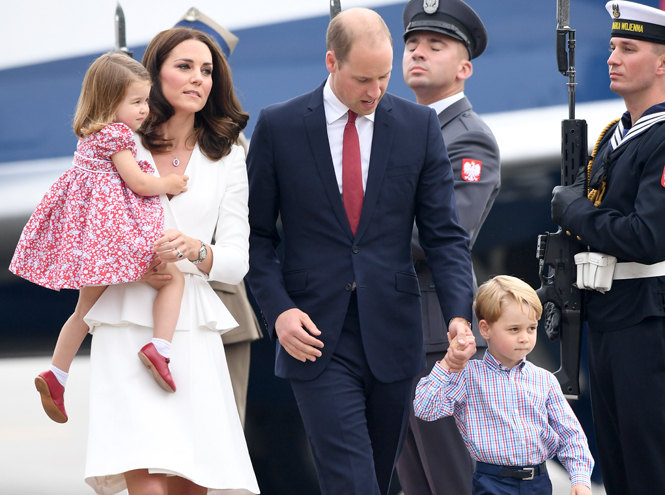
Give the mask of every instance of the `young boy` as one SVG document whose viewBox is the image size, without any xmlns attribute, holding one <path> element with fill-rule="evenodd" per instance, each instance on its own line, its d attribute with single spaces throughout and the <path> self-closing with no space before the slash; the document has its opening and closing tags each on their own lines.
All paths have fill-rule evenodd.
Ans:
<svg viewBox="0 0 665 495">
<path fill-rule="evenodd" d="M 526 361 L 525 357 L 536 346 L 537 322 L 543 310 L 536 292 L 525 282 L 511 276 L 497 276 L 479 287 L 474 305 L 481 335 L 487 340 L 488 349 L 483 360 L 468 360 L 473 350 L 471 330 L 467 332 L 465 345 L 457 344 L 457 337 L 451 340 L 448 353 L 418 385 L 414 405 L 416 416 L 427 421 L 453 415 L 471 456 L 477 461 L 473 481 L 473 495 L 513 494 L 552 495 L 552 487 L 544 462 L 556 455 L 568 471 L 572 486 L 570 495 L 591 495 L 590 477 L 594 462 L 588 448 L 586 436 L 565 398 L 555 377 L 549 372 Z"/>
</svg>

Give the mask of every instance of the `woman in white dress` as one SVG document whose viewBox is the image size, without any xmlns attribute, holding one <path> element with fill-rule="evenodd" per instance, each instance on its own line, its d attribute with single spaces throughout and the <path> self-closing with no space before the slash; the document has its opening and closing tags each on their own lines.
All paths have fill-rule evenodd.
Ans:
<svg viewBox="0 0 665 495">
<path fill-rule="evenodd" d="M 172 198 L 161 197 L 165 212 L 165 232 L 156 251 L 162 263 L 176 262 L 185 276 L 185 288 L 180 315 L 172 345 L 170 368 L 178 389 L 170 395 L 156 385 L 150 373 L 136 356 L 136 345 L 152 334 L 151 307 L 156 292 L 143 282 L 111 286 L 86 316 L 93 334 L 91 354 L 91 385 L 90 428 L 85 478 L 99 495 L 112 495 L 127 488 L 131 495 L 242 495 L 259 493 L 234 399 L 220 334 L 237 324 L 210 287 L 207 279 L 238 285 L 248 269 L 248 236 L 247 179 L 243 148 L 234 144 L 249 118 L 237 102 L 228 65 L 214 42 L 202 32 L 178 27 L 158 34 L 147 48 L 143 61 L 151 75 L 150 114 L 141 131 L 137 157 L 154 163 L 160 175 L 173 173 L 189 175 L 188 191 Z M 162 278 L 159 272 L 151 271 L 146 277 Z"/>
</svg>

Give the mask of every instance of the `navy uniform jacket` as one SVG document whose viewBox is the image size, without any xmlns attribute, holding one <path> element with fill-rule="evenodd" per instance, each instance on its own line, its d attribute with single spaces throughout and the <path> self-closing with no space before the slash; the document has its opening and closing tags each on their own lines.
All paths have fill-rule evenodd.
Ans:
<svg viewBox="0 0 665 495">
<path fill-rule="evenodd" d="M 459 223 L 453 188 L 452 172 L 435 113 L 430 109 L 388 94 L 384 95 L 376 109 L 371 156 L 362 212 L 355 239 L 351 232 L 334 172 L 326 126 L 322 85 L 312 92 L 262 110 L 252 136 L 248 158 L 250 226 L 250 270 L 247 279 L 273 337 L 275 320 L 284 311 L 296 307 L 308 314 L 322 333 L 323 355 L 314 362 L 301 362 L 293 358 L 277 343 L 276 374 L 285 378 L 306 380 L 315 378 L 329 362 L 340 334 L 355 280 L 362 339 L 369 367 L 379 381 L 388 383 L 413 377 L 425 367 L 420 292 L 411 254 L 411 232 L 415 216 L 421 233 L 420 238 L 439 286 L 441 309 L 446 317 L 471 317 L 472 281 L 468 236 Z M 275 226 L 279 214 L 282 222 L 284 254 L 281 262 L 275 251 L 281 239 Z"/>
<path fill-rule="evenodd" d="M 607 170 L 607 190 L 598 209 L 586 198 L 577 199 L 566 210 L 562 219 L 562 229 L 594 251 L 606 253 L 617 257 L 617 261 L 651 264 L 665 260 L 665 123 L 656 124 L 608 154 L 608 142 L 598 150 L 591 175 L 603 164 Z M 610 331 L 634 325 L 650 316 L 664 316 L 665 276 L 641 279 L 615 280 L 610 291 L 604 294 L 597 291 L 587 291 L 586 318 L 593 331 Z M 607 133 L 610 137 L 614 131 L 614 126 Z"/>
<path fill-rule="evenodd" d="M 460 223 L 470 236 L 471 249 L 500 189 L 500 157 L 498 145 L 490 129 L 480 117 L 472 110 L 472 105 L 465 97 L 443 110 L 438 116 L 442 133 L 453 170 L 455 194 L 459 213 Z M 423 320 L 426 352 L 440 352 L 448 348 L 446 321 L 441 313 L 430 269 L 423 261 L 426 256 L 418 241 L 418 228 L 414 227 L 412 247 L 423 300 Z M 477 347 L 486 347 L 486 341 L 479 333 L 474 315 L 473 327 Z M 469 162 L 474 162 L 481 165 L 474 165 Z M 476 288 L 474 275 L 474 293 Z"/>
</svg>

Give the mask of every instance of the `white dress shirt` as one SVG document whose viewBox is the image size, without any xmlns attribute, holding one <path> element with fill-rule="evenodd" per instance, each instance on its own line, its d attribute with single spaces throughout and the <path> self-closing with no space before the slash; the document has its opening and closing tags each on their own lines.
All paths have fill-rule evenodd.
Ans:
<svg viewBox="0 0 665 495">
<path fill-rule="evenodd" d="M 465 97 L 464 92 L 461 92 L 443 99 L 428 105 L 430 108 L 434 109 L 437 115 L 438 115 L 447 108 L 454 103 Z"/>
<path fill-rule="evenodd" d="M 336 97 L 331 88 L 329 77 L 324 87 L 323 93 L 324 107 L 327 127 L 327 131 L 331 154 L 340 193 L 342 195 L 342 173 L 343 139 L 344 129 L 348 121 L 348 114 L 349 108 Z M 365 191 L 367 180 L 372 143 L 375 112 L 368 115 L 358 115 L 355 122 L 358 133 L 360 149 L 363 187 L 363 191 Z"/>
</svg>

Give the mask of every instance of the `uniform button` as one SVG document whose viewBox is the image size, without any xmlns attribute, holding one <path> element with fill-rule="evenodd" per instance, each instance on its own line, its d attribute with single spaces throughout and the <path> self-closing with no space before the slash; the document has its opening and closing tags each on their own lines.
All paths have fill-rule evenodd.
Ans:
<svg viewBox="0 0 665 495">
<path fill-rule="evenodd" d="M 347 283 L 345 287 L 345 288 L 347 291 L 351 291 L 353 287 L 351 283 Z"/>
<path fill-rule="evenodd" d="M 360 248 L 358 246 L 354 246 L 352 250 L 353 253 L 356 254 L 360 251 Z"/>
<path fill-rule="evenodd" d="M 576 236 L 577 240 L 581 241 L 581 237 L 580 236 Z"/>
<path fill-rule="evenodd" d="M 566 233 L 569 237 L 571 235 L 570 231 L 566 231 Z"/>
</svg>

